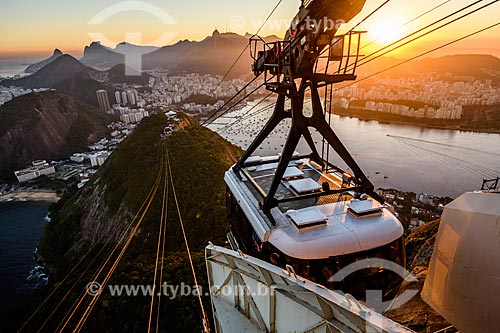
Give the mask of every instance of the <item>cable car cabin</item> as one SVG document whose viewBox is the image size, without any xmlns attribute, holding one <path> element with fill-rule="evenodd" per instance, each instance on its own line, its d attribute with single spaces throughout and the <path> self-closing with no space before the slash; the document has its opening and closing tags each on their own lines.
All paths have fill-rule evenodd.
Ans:
<svg viewBox="0 0 500 333">
<path fill-rule="evenodd" d="M 261 204 L 259 200 L 269 187 L 278 165 L 279 157 L 250 157 L 238 176 L 233 168 L 225 173 L 225 180 L 227 187 L 227 207 L 231 231 L 228 235 L 231 247 L 280 267 L 292 266 L 297 274 L 334 290 L 339 290 L 351 294 L 361 300 L 365 299 L 365 290 L 381 290 L 385 293 L 393 284 L 401 282 L 401 277 L 393 272 L 375 267 L 367 267 L 348 276 L 340 283 L 333 283 L 335 273 L 347 266 L 360 260 L 376 258 L 389 260 L 405 267 L 405 258 L 403 236 L 404 230 L 400 222 L 389 209 L 373 199 L 365 196 L 365 200 L 354 199 L 354 195 L 348 187 L 351 176 L 339 169 L 323 173 L 319 165 L 307 158 L 294 155 L 281 182 L 276 196 L 282 202 L 266 214 L 261 208 Z M 346 187 L 346 192 L 325 196 L 320 195 L 326 189 L 341 189 Z"/>
</svg>

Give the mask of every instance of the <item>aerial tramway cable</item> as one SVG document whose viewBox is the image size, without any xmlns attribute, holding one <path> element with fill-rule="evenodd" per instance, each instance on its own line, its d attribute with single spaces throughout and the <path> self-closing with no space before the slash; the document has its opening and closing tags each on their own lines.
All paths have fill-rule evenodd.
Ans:
<svg viewBox="0 0 500 333">
<path fill-rule="evenodd" d="M 217 90 L 227 77 L 231 71 L 236 65 L 243 55 L 247 50 L 251 44 L 247 44 L 245 47 L 230 67 L 226 72 L 225 74 L 214 90 L 215 91 Z M 284 0 L 279 0 L 271 12 L 254 35 L 254 36 L 258 35 L 270 18 L 274 13 L 282 2 Z"/>
<path fill-rule="evenodd" d="M 407 41 L 402 44 L 395 46 L 395 47 L 380 54 L 379 53 L 395 45 L 400 43 L 413 36 L 455 15 L 461 12 L 470 8 L 485 0 L 478 0 L 438 20 L 414 32 L 407 35 L 392 43 L 387 45 L 372 53 L 364 57 L 361 63 L 357 64 L 358 68 L 379 58 L 402 47 L 422 38 L 447 26 L 471 15 L 496 3 L 500 1 L 500 0 L 495 0 L 487 4 L 473 10 L 465 14 L 443 24 L 412 39 Z M 353 67 L 354 63 L 344 68 L 346 70 Z M 335 72 L 339 73 L 340 71 Z M 376 56 L 374 55 L 379 54 Z"/>
<path fill-rule="evenodd" d="M 331 93 L 342 90 L 348 87 L 381 74 L 385 72 L 393 69 L 424 56 L 443 48 L 473 36 L 493 28 L 500 25 L 500 21 L 499 23 L 494 24 L 466 35 L 454 40 L 437 47 L 406 60 L 402 62 L 384 69 L 369 76 L 352 83 L 331 91 Z M 236 124 L 232 124 L 228 126 L 225 128 L 227 129 Z M 266 107 L 271 107 L 277 103 L 274 103 Z M 403 45 L 399 46 L 402 47 Z"/>
<path fill-rule="evenodd" d="M 261 88 L 263 85 L 262 83 L 258 88 L 254 90 L 249 94 L 248 94 L 242 99 L 220 115 L 216 115 L 221 111 L 227 106 L 242 92 L 247 88 L 260 77 L 260 75 L 255 77 L 242 88 L 230 99 L 223 105 L 217 110 L 206 120 L 202 123 L 202 126 L 204 126 L 211 123 L 218 118 L 224 114 L 225 114 L 235 106 L 248 97 L 254 92 Z"/>
<path fill-rule="evenodd" d="M 354 30 L 365 22 L 372 16 L 385 6 L 387 4 L 391 1 L 389 0 L 388 0 L 384 2 L 374 10 L 370 13 L 353 27 L 348 31 L 348 33 L 354 31 Z"/>
<path fill-rule="evenodd" d="M 162 170 L 160 166 L 158 173 L 158 175 L 148 195 L 141 205 L 138 211 L 129 224 L 124 230 L 116 244 L 101 265 L 99 270 L 92 279 L 91 282 L 97 282 L 98 277 L 107 265 L 118 248 L 125 239 L 126 235 L 130 233 L 131 237 L 135 234 L 134 230 L 139 226 L 152 201 L 156 194 L 161 178 Z M 61 332 L 66 328 L 80 306 L 88 295 L 86 289 L 74 303 L 65 317 L 60 323 L 56 330 L 57 332 Z M 91 304 L 95 304 L 94 300 L 97 301 L 97 299 L 100 294 L 98 293 L 92 300 Z M 124 249 L 128 248 L 129 241 L 124 245 Z M 86 313 L 90 306 L 87 307 Z M 129 231 L 133 229 L 131 234 Z M 100 287 L 104 287 L 103 283 Z M 137 219 L 140 220 L 136 223 Z M 81 320 L 86 316 L 84 315 Z"/>
<path fill-rule="evenodd" d="M 35 310 L 24 322 L 21 327 L 17 330 L 17 332 L 21 332 L 24 328 L 31 320 L 41 309 L 55 293 L 64 283 L 80 265 L 89 255 L 94 248 L 95 248 L 96 244 L 94 244 L 86 253 L 73 267 L 66 275 L 57 285 L 52 291 L 45 299 Z"/>
<path fill-rule="evenodd" d="M 441 45 L 430 50 L 408 59 L 402 62 L 370 75 L 353 83 L 348 84 L 339 88 L 333 91 L 339 91 L 358 83 L 369 79 L 380 74 L 398 67 L 421 57 L 429 54 L 443 48 L 458 42 L 471 37 L 480 33 L 491 29 L 495 27 L 500 25 L 500 22 L 493 24 L 484 28 L 471 33 L 449 42 Z M 500 1 L 500 0 L 496 0 L 496 1 Z"/>
<path fill-rule="evenodd" d="M 108 272 L 101 285 L 101 289 L 106 286 L 115 270 L 136 234 L 145 217 L 148 212 L 154 198 L 155 198 L 159 185 L 158 183 L 155 190 L 148 203 L 144 211 L 136 225 L 128 238 L 126 243 L 119 254 L 110 270 Z M 83 315 L 75 327 L 74 331 L 80 332 L 94 307 L 100 297 L 102 293 L 98 293 L 97 295 L 92 298 L 91 303 L 87 307 Z M 162 162 L 165 163 L 164 159 L 162 157 Z"/>
<path fill-rule="evenodd" d="M 93 258 L 82 273 L 79 276 L 55 307 L 54 307 L 52 311 L 49 315 L 45 320 L 42 325 L 38 330 L 40 333 L 54 315 L 56 312 L 64 302 L 70 295 L 71 293 L 81 280 L 90 268 L 99 257 L 106 247 L 102 246 L 100 250 Z"/>
<path fill-rule="evenodd" d="M 49 316 L 45 320 L 41 327 L 38 330 L 39 333 L 45 326 L 70 294 L 72 290 L 76 287 L 83 277 L 103 251 L 107 248 L 104 245 L 99 251 L 93 258 L 92 260 L 81 273 L 76 280 L 58 303 L 53 309 Z M 66 276 L 56 287 L 47 298 L 28 319 L 18 331 L 19 333 L 26 325 L 43 306 L 48 300 L 64 283 L 69 277 L 76 268 L 88 255 L 92 251 L 96 245 L 94 244 L 85 255 L 73 268 Z M 126 234 L 128 229 L 125 229 L 122 233 L 122 237 Z M 75 307 L 76 301 L 71 308 Z M 68 314 L 67 314 L 63 320 L 67 318 Z M 133 223 L 134 219 L 130 222 Z M 107 253 L 109 255 L 111 251 Z M 85 295 L 85 292 L 82 294 Z"/>
<path fill-rule="evenodd" d="M 396 28 L 395 30 L 398 31 L 412 23 L 427 15 L 443 6 L 448 3 L 452 1 L 453 0 L 447 0 L 417 16 Z M 383 37 L 379 37 L 375 39 L 364 45 L 360 47 L 360 51 L 373 44 L 380 40 Z"/>
<path fill-rule="evenodd" d="M 191 268 L 196 289 L 199 302 L 203 317 L 204 323 L 204 332 L 206 333 L 210 332 L 209 323 L 208 317 L 204 308 L 203 301 L 202 302 L 201 292 L 196 275 L 189 245 L 183 221 L 175 188 L 175 186 L 171 169 L 170 159 L 168 150 L 167 149 L 166 159 L 170 181 L 176 207 L 181 228 L 186 248 L 187 253 Z"/>
<path fill-rule="evenodd" d="M 167 230 L 167 215 L 168 217 L 167 213 L 164 219 L 163 232 L 162 248 L 161 253 L 162 253 L 160 267 L 160 283 L 167 283 L 163 281 L 163 276 L 165 257 L 166 232 Z M 159 320 L 160 316 L 161 296 L 162 296 L 159 292 L 158 295 L 157 307 L 156 320 L 156 332 L 159 332 Z M 165 201 L 165 206 L 168 211 L 168 197 L 169 193 L 168 186 L 167 184 L 167 193 Z M 166 174 L 165 176 L 166 178 L 168 178 Z M 167 179 L 167 183 L 169 180 Z"/>
<path fill-rule="evenodd" d="M 153 316 L 153 312 L 154 302 L 156 295 L 156 286 L 158 271 L 160 263 L 160 250 L 161 252 L 161 273 L 159 281 L 160 287 L 163 282 L 162 280 L 163 276 L 164 250 L 165 246 L 166 228 L 168 212 L 168 197 L 169 193 L 168 188 L 167 165 L 165 165 L 165 170 L 163 191 L 162 206 L 158 236 L 154 275 L 153 282 L 153 291 L 151 297 L 150 309 L 148 327 L 148 333 L 151 332 L 151 327 Z M 159 310 L 159 305 L 158 303 L 157 313 L 156 332 L 158 332 Z M 160 301 L 162 293 L 158 292 L 158 302 Z"/>
</svg>

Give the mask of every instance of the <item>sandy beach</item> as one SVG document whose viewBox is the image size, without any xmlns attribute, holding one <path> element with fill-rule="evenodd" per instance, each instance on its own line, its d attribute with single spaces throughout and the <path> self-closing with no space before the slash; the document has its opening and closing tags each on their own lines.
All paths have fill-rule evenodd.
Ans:
<svg viewBox="0 0 500 333">
<path fill-rule="evenodd" d="M 59 196 L 54 192 L 26 192 L 20 191 L 18 192 L 16 191 L 0 196 L 0 202 L 11 201 L 41 201 L 56 202 L 60 200 Z"/>
</svg>

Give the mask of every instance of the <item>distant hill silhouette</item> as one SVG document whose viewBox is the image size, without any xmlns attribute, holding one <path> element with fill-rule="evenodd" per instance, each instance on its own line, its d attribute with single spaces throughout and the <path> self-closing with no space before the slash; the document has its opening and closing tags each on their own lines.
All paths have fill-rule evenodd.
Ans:
<svg viewBox="0 0 500 333">
<path fill-rule="evenodd" d="M 413 64 L 412 69 L 417 72 L 448 72 L 456 75 L 465 76 L 472 76 L 478 79 L 494 79 L 496 75 L 500 75 L 500 59 L 490 55 L 474 55 L 451 55 L 438 58 L 430 58 L 419 61 Z M 493 73 L 497 72 L 495 76 Z"/>
<path fill-rule="evenodd" d="M 31 65 L 26 68 L 25 73 L 34 73 L 36 72 L 45 66 L 51 63 L 58 58 L 64 54 L 58 49 L 55 49 L 52 56 L 46 59 Z"/>
<path fill-rule="evenodd" d="M 126 73 L 127 67 L 123 64 L 119 64 L 107 71 L 108 82 L 113 83 L 120 83 L 144 85 L 148 85 L 151 76 L 145 73 L 138 73 L 135 69 L 128 68 L 132 74 L 141 74 L 139 75 L 129 75 Z"/>
<path fill-rule="evenodd" d="M 111 87 L 110 87 L 104 83 L 94 80 L 88 73 L 84 72 L 79 72 L 74 75 L 64 80 L 59 82 L 53 86 L 54 89 L 64 91 L 69 93 L 87 103 L 93 106 L 98 107 L 98 103 L 96 95 L 96 91 L 104 89 L 110 92 L 115 90 Z"/>
<path fill-rule="evenodd" d="M 125 59 L 124 55 L 121 55 L 102 45 L 98 42 L 93 42 L 89 46 L 84 47 L 84 54 L 80 61 L 84 64 L 95 69 L 104 70 L 108 69 L 120 63 L 124 63 Z"/>
<path fill-rule="evenodd" d="M 432 73 L 444 74 L 449 73 L 458 76 L 470 76 L 480 80 L 486 80 L 490 79 L 495 83 L 500 84 L 500 59 L 491 55 L 482 55 L 470 54 L 468 55 L 452 55 L 435 58 L 426 58 L 421 60 L 417 60 L 409 62 L 383 74 L 389 76 L 403 76 L 414 75 L 420 73 Z M 399 59 L 388 57 L 383 57 L 358 68 L 358 71 L 365 71 L 374 72 L 379 71 L 402 62 L 405 59 Z"/>
<path fill-rule="evenodd" d="M 2 85 L 12 85 L 30 89 L 37 88 L 53 88 L 58 83 L 72 77 L 77 73 L 84 72 L 89 74 L 97 72 L 95 70 L 85 66 L 72 56 L 68 55 L 62 55 L 52 62 L 42 68 L 32 75 L 15 80 L 11 79 L 2 81 Z"/>
<path fill-rule="evenodd" d="M 233 63 L 248 44 L 250 35 L 243 36 L 233 33 L 218 33 L 216 30 L 212 35 L 199 42 L 184 40 L 170 46 L 163 47 L 158 50 L 143 57 L 143 65 L 146 69 L 160 66 L 169 67 L 179 71 L 197 72 L 203 74 L 210 74 L 223 75 Z M 230 77 L 238 77 L 251 71 L 251 65 L 252 61 L 249 49 L 240 59 L 236 64 L 230 74 Z M 273 41 L 280 39 L 275 36 L 270 36 L 265 38 L 266 41 Z"/>
<path fill-rule="evenodd" d="M 103 46 L 98 42 L 94 42 L 85 47 L 84 54 L 80 61 L 84 64 L 95 69 L 106 70 L 120 64 L 126 63 L 124 53 L 137 56 L 142 54 L 142 69 L 150 69 L 160 66 L 179 71 L 196 72 L 203 74 L 224 74 L 241 52 L 249 44 L 250 33 L 243 36 L 233 33 L 219 33 L 215 31 L 212 35 L 200 41 L 192 41 L 186 40 L 180 41 L 173 45 L 158 48 L 121 43 L 114 49 Z M 252 60 L 249 51 L 238 62 L 231 72 L 230 77 L 238 77 L 243 74 L 250 72 Z M 281 40 L 276 35 L 263 38 L 267 41 Z"/>
<path fill-rule="evenodd" d="M 40 88 L 50 88 L 65 91 L 79 98 L 86 103 L 94 106 L 98 106 L 96 91 L 102 89 L 112 91 L 113 89 L 104 84 L 93 79 L 99 72 L 82 64 L 76 59 L 69 55 L 62 55 L 52 62 L 42 68 L 33 75 L 15 80 L 8 80 L 2 81 L 2 85 L 11 86 L 9 85 L 19 86 L 27 89 Z"/>
<path fill-rule="evenodd" d="M 152 52 L 158 49 L 157 47 L 147 46 L 139 46 L 124 42 L 117 45 L 114 49 L 103 46 L 100 42 L 92 42 L 90 45 L 85 47 L 83 57 L 79 60 L 84 64 L 97 70 L 107 70 L 119 64 L 125 64 L 125 55 L 136 56 L 140 56 L 144 54 Z"/>
<path fill-rule="evenodd" d="M 0 179 L 14 179 L 13 171 L 28 166 L 33 160 L 42 159 L 53 160 L 67 157 L 73 152 L 86 150 L 87 145 L 92 143 L 108 133 L 107 125 L 112 121 L 112 117 L 64 92 L 56 91 L 45 91 L 47 92 L 29 94 L 16 98 L 0 107 Z"/>
</svg>

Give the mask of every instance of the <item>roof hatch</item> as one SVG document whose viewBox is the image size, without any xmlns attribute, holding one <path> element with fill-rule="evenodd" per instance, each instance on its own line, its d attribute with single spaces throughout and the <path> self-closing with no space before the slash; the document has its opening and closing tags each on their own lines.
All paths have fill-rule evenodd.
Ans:
<svg viewBox="0 0 500 333">
<path fill-rule="evenodd" d="M 384 206 L 372 200 L 354 200 L 348 204 L 348 212 L 358 218 L 368 217 L 373 216 L 378 216 L 382 215 L 382 209 Z"/>
<path fill-rule="evenodd" d="M 311 227 L 316 226 L 326 225 L 328 220 L 327 216 L 320 211 L 316 209 L 309 209 L 305 211 L 301 211 L 291 210 L 287 211 L 286 215 L 290 217 L 294 225 L 300 230 Z"/>
</svg>

